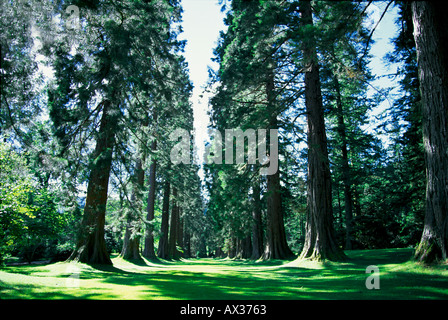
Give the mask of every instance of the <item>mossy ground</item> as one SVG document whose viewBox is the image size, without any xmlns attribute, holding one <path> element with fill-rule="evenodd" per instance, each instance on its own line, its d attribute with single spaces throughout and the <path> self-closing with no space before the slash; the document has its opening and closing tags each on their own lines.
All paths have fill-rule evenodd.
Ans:
<svg viewBox="0 0 448 320">
<path fill-rule="evenodd" d="M 345 253 L 350 258 L 345 262 L 280 261 L 259 262 L 222 259 L 196 259 L 177 261 L 161 261 L 153 262 L 145 260 L 137 265 L 116 257 L 112 259 L 114 266 L 96 266 L 64 262 L 44 265 L 9 266 L 0 269 L 0 298 L 5 299 L 188 299 L 197 300 L 276 299 L 448 299 L 448 265 L 425 267 L 412 261 L 413 249 L 385 249 L 381 250 L 349 251 Z M 365 269 L 370 265 L 377 265 L 380 271 L 380 290 L 368 290 L 365 285 L 368 275 Z"/>
</svg>

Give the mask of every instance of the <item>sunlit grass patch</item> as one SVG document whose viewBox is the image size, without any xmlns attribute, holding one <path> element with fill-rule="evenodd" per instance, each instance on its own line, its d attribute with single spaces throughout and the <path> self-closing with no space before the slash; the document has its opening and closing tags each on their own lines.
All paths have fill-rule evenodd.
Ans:
<svg viewBox="0 0 448 320">
<path fill-rule="evenodd" d="M 152 261 L 144 260 L 136 264 L 116 257 L 112 259 L 114 266 L 95 266 L 78 263 L 59 263 L 35 266 L 11 266 L 0 269 L 0 298 L 37 299 L 221 299 L 229 300 L 236 299 L 395 299 L 448 298 L 448 273 L 447 266 L 424 267 L 410 260 L 412 250 L 404 249 L 389 249 L 387 250 L 353 251 L 347 252 L 349 259 L 343 262 L 333 262 L 295 261 L 291 262 L 277 261 L 262 262 L 214 259 L 188 259 L 180 261 Z M 368 276 L 365 271 L 367 267 L 373 264 L 378 266 L 380 279 L 380 290 L 367 290 L 365 283 Z"/>
</svg>

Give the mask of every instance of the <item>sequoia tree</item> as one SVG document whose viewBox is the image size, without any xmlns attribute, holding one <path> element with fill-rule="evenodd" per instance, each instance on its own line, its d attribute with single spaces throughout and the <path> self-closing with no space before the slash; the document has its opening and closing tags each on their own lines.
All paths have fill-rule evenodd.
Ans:
<svg viewBox="0 0 448 320">
<path fill-rule="evenodd" d="M 215 52 L 220 68 L 216 75 L 218 83 L 216 94 L 213 98 L 211 116 L 214 128 L 221 130 L 232 128 L 240 128 L 245 131 L 256 129 L 280 130 L 284 123 L 279 120 L 287 107 L 281 96 L 291 84 L 279 72 L 286 72 L 285 62 L 280 60 L 286 56 L 286 41 L 287 33 L 283 31 L 288 4 L 275 1 L 263 1 L 249 2 L 234 0 L 226 20 L 229 27 L 226 33 L 221 33 L 221 41 Z M 215 163 L 211 169 L 218 170 L 216 175 L 212 176 L 216 183 L 211 190 L 211 204 L 210 214 L 217 213 L 223 217 L 224 227 L 230 227 L 231 231 L 224 233 L 231 237 L 226 244 L 232 255 L 245 256 L 251 240 L 248 231 L 254 226 L 254 236 L 256 247 L 254 256 L 258 256 L 261 243 L 260 232 L 260 207 L 256 208 L 256 220 L 252 219 L 253 208 L 248 200 L 252 197 L 250 189 L 254 197 L 260 198 L 260 192 L 252 188 L 252 176 L 260 174 L 266 169 L 259 165 L 251 166 L 230 167 L 228 163 L 221 167 Z M 266 225 L 267 229 L 265 246 L 262 255 L 263 259 L 286 259 L 294 256 L 287 243 L 284 221 L 283 188 L 281 183 L 282 167 L 274 172 L 270 172 L 262 183 L 266 183 L 266 191 L 261 201 L 267 201 L 266 210 L 267 214 Z M 258 163 L 262 164 L 264 155 L 258 153 Z M 244 195 L 244 199 L 235 199 L 235 193 Z M 275 155 L 269 165 L 273 165 L 278 159 Z M 278 150 L 271 149 L 269 153 L 273 156 Z M 226 144 L 226 150 L 234 147 Z M 244 151 L 252 147 L 248 144 Z M 278 139 L 272 135 L 270 139 Z"/>
<path fill-rule="evenodd" d="M 173 193 L 172 191 L 173 199 L 172 211 L 171 215 L 169 235 L 168 242 L 168 257 L 172 259 L 177 259 L 181 257 L 181 253 L 178 249 L 179 239 L 178 235 L 178 230 L 180 223 L 180 216 L 179 218 L 180 209 L 178 205 L 179 201 L 177 189 L 173 187 Z"/>
<path fill-rule="evenodd" d="M 117 116 L 120 114 L 112 106 L 111 101 L 105 100 L 103 103 L 103 112 L 95 150 L 93 156 L 94 159 L 88 185 L 86 203 L 78 240 L 76 247 L 69 259 L 86 263 L 112 264 L 106 246 L 104 235 L 105 216 L 106 210 L 108 188 L 112 157 L 112 153 L 115 141 L 115 136 L 117 129 Z"/>
<path fill-rule="evenodd" d="M 84 21 L 82 26 L 83 32 L 76 33 L 77 37 L 72 41 L 67 37 L 55 37 L 55 44 L 48 47 L 48 55 L 53 63 L 56 79 L 49 92 L 50 117 L 53 122 L 54 133 L 60 144 L 60 156 L 66 158 L 73 164 L 72 168 L 81 168 L 89 171 L 87 196 L 77 244 L 70 259 L 90 263 L 111 263 L 104 239 L 104 229 L 107 195 L 113 160 L 122 163 L 126 168 L 127 154 L 142 147 L 146 153 L 150 149 L 145 142 L 150 137 L 141 135 L 148 123 L 154 127 L 156 122 L 145 116 L 136 116 L 153 114 L 154 108 L 163 109 L 172 96 L 185 96 L 185 92 L 171 90 L 170 85 L 185 87 L 184 82 L 180 83 L 173 75 L 186 74 L 178 69 L 182 62 L 177 54 L 182 44 L 176 39 L 177 31 L 171 28 L 171 23 L 180 19 L 180 9 L 178 1 L 141 2 L 127 1 L 116 3 L 101 1 L 78 1 L 77 5 L 82 13 Z M 135 233 L 139 233 L 139 222 L 128 221 L 128 226 L 133 225 Z M 130 135 L 135 136 L 141 146 L 131 146 Z M 83 156 L 91 154 L 88 164 Z M 93 152 L 90 146 L 96 142 L 96 147 Z M 150 203 L 154 204 L 154 199 L 150 198 Z M 138 255 L 138 247 L 133 252 Z"/>
<path fill-rule="evenodd" d="M 305 65 L 305 100 L 307 117 L 308 137 L 308 175 L 307 198 L 307 216 L 305 242 L 300 258 L 335 260 L 345 256 L 336 243 L 333 224 L 333 219 L 331 185 L 331 178 L 329 164 L 322 98 L 316 49 L 316 44 L 313 33 L 313 21 L 311 1 L 300 1 L 303 28 L 307 28 L 310 32 L 303 44 L 303 57 Z"/>
<path fill-rule="evenodd" d="M 147 259 L 153 259 L 157 256 L 155 254 L 153 228 L 150 224 L 154 218 L 155 207 L 155 203 L 156 183 L 156 174 L 157 162 L 154 155 L 156 151 L 157 146 L 157 142 L 154 137 L 151 146 L 151 150 L 152 154 L 149 173 L 149 189 L 147 203 L 147 217 L 148 224 L 146 230 L 145 242 L 145 246 L 143 254 Z M 153 118 L 156 123 L 157 120 L 156 113 Z"/>
<path fill-rule="evenodd" d="M 426 188 L 426 209 L 423 234 L 415 255 L 416 259 L 425 263 L 429 263 L 439 260 L 447 260 L 448 254 L 448 130 L 448 22 L 445 16 L 445 7 L 441 2 L 431 1 L 413 1 L 412 6 L 415 44 L 416 44 L 423 117 L 423 134 L 425 154 L 427 183 Z"/>
<path fill-rule="evenodd" d="M 293 258 L 294 256 L 287 243 L 283 216 L 284 214 L 284 210 L 282 202 L 282 196 L 279 170 L 276 170 L 276 172 L 267 176 L 267 225 L 266 246 L 262 258 L 265 259 L 284 259 Z M 272 114 L 269 125 L 270 129 L 278 129 L 276 107 L 275 101 L 272 97 L 274 93 L 274 86 L 273 75 L 271 79 L 268 75 L 266 87 L 267 107 Z M 272 135 L 269 139 L 273 139 Z M 273 155 L 271 149 L 271 156 Z"/>
</svg>

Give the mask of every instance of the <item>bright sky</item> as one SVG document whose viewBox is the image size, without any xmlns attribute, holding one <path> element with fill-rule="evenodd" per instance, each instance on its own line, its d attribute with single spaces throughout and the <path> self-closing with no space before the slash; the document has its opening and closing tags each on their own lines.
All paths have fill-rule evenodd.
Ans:
<svg viewBox="0 0 448 320">
<path fill-rule="evenodd" d="M 182 23 L 184 31 L 180 36 L 181 39 L 187 39 L 187 44 L 185 50 L 185 56 L 189 64 L 190 78 L 194 85 L 194 89 L 192 99 L 195 121 L 194 125 L 196 133 L 196 143 L 201 162 L 204 149 L 204 141 L 207 135 L 208 116 L 207 115 L 209 97 L 205 95 L 201 97 L 208 79 L 207 67 L 211 66 L 216 70 L 218 66 L 211 61 L 213 54 L 213 49 L 216 47 L 219 36 L 219 32 L 225 28 L 223 21 L 225 14 L 220 11 L 220 6 L 217 0 L 182 0 L 182 5 L 184 10 Z M 393 49 L 389 40 L 395 33 L 397 29 L 394 23 L 395 18 L 397 14 L 397 10 L 391 6 L 383 19 L 378 26 L 374 34 L 373 39 L 375 43 L 372 47 L 371 53 L 373 57 L 370 66 L 372 69 L 373 74 L 379 75 L 392 73 L 395 68 L 389 68 L 383 60 L 384 55 Z M 379 1 L 370 5 L 369 9 L 372 19 L 372 26 L 374 26 L 381 15 L 385 7 L 385 3 Z M 384 77 L 372 83 L 377 88 L 395 86 L 395 83 Z M 386 101 L 371 113 L 374 115 L 380 113 L 389 106 L 389 102 Z"/>
<path fill-rule="evenodd" d="M 190 78 L 194 85 L 192 100 L 194 113 L 194 122 L 196 143 L 201 162 L 204 149 L 204 140 L 206 137 L 208 122 L 208 118 L 207 113 L 209 96 L 203 94 L 204 88 L 208 79 L 208 66 L 212 66 L 215 70 L 219 67 L 212 62 L 213 52 L 219 38 L 219 32 L 225 28 L 223 20 L 226 15 L 220 11 L 220 7 L 217 0 L 182 0 L 182 6 L 184 11 L 182 24 L 184 32 L 180 36 L 181 39 L 187 39 L 187 44 L 185 50 L 185 57 L 189 65 Z"/>
<path fill-rule="evenodd" d="M 397 35 L 398 29 L 395 23 L 398 13 L 398 9 L 394 6 L 390 6 L 384 17 L 378 25 L 373 35 L 372 40 L 374 41 L 370 53 L 373 56 L 369 65 L 372 71 L 372 74 L 378 76 L 396 73 L 397 65 L 391 65 L 384 61 L 384 56 L 389 52 L 391 52 L 395 49 L 390 40 Z M 394 95 L 399 93 L 398 79 L 390 79 L 387 77 L 380 77 L 371 83 L 373 87 L 370 91 L 373 95 L 378 90 L 384 88 L 390 88 L 391 90 L 384 101 L 376 108 L 371 111 L 371 120 L 368 126 L 364 129 L 368 132 L 373 131 L 378 123 L 373 117 L 382 114 L 385 110 L 390 108 L 395 99 Z M 378 1 L 370 6 L 370 13 L 374 21 L 373 27 L 384 11 L 387 3 Z M 376 132 L 382 140 L 385 145 L 391 142 L 387 135 L 382 135 L 378 132 Z"/>
</svg>

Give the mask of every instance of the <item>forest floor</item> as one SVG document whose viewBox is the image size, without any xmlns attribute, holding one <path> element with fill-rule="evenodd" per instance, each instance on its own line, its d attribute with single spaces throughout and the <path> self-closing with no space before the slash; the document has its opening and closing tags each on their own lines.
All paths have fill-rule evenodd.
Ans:
<svg viewBox="0 0 448 320">
<path fill-rule="evenodd" d="M 113 266 L 93 266 L 85 264 L 60 262 L 55 264 L 10 266 L 0 268 L 0 299 L 27 299 L 190 299 L 194 300 L 279 299 L 448 299 L 448 265 L 425 267 L 411 261 L 412 249 L 385 249 L 381 250 L 347 251 L 349 260 L 342 262 L 330 262 L 320 263 L 307 261 L 301 262 L 273 261 L 263 262 L 223 259 L 196 259 L 177 261 L 163 261 L 151 262 L 146 260 L 138 264 L 125 261 L 117 257 L 113 258 Z M 379 289 L 366 289 L 366 281 L 371 274 L 366 272 L 366 268 L 371 265 L 376 265 L 379 269 Z"/>
</svg>

